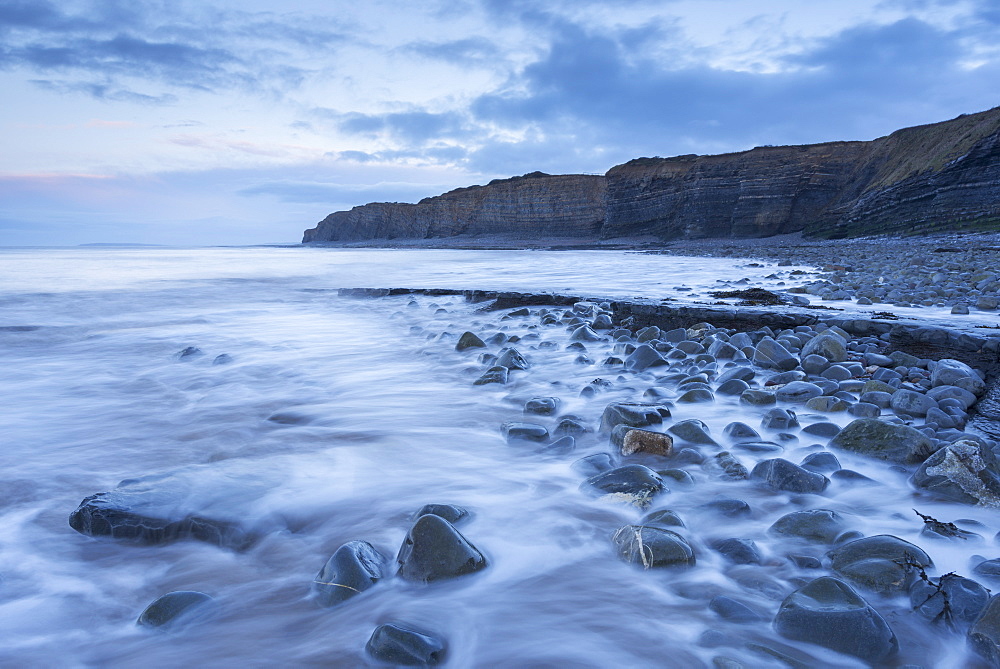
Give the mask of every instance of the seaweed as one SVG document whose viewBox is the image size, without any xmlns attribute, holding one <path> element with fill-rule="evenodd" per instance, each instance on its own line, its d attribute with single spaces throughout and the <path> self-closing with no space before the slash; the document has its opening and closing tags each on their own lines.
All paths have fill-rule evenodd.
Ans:
<svg viewBox="0 0 1000 669">
<path fill-rule="evenodd" d="M 727 291 L 718 291 L 710 292 L 711 297 L 722 299 L 735 298 L 742 300 L 736 306 L 771 306 L 787 304 L 786 300 L 781 296 L 765 289 L 755 287 L 743 290 Z"/>
</svg>

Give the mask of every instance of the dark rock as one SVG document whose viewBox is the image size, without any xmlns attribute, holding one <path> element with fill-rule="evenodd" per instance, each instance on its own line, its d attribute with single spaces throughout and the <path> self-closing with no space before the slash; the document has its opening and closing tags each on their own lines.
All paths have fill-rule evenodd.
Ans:
<svg viewBox="0 0 1000 669">
<path fill-rule="evenodd" d="M 709 445 L 716 445 L 715 440 L 710 436 L 709 429 L 705 423 L 696 419 L 689 419 L 674 424 L 667 429 L 671 434 L 684 441 L 696 444 Z"/>
<path fill-rule="evenodd" d="M 469 512 L 465 508 L 454 505 L 446 504 L 438 504 L 433 503 L 425 505 L 418 510 L 413 518 L 415 520 L 421 516 L 431 514 L 436 515 L 444 519 L 453 524 L 457 523 L 469 517 Z"/>
<path fill-rule="evenodd" d="M 573 452 L 576 446 L 576 439 L 572 436 L 566 435 L 547 444 L 541 447 L 538 452 L 542 454 L 551 455 L 564 455 Z"/>
<path fill-rule="evenodd" d="M 924 434 L 909 426 L 890 423 L 876 419 L 861 418 L 853 421 L 837 434 L 828 444 L 832 447 L 859 453 L 875 458 L 903 464 L 914 464 L 924 461 L 933 452 L 934 442 Z"/>
<path fill-rule="evenodd" d="M 985 588 L 975 581 L 950 573 L 942 576 L 938 579 L 916 580 L 909 590 L 911 606 L 917 613 L 932 622 L 965 626 L 975 621 L 985 608 L 990 597 L 989 593 Z"/>
<path fill-rule="evenodd" d="M 748 503 L 743 500 L 728 498 L 723 498 L 707 502 L 704 507 L 731 518 L 747 517 L 752 515 L 752 510 Z"/>
<path fill-rule="evenodd" d="M 753 358 L 753 362 L 761 367 L 777 369 L 784 371 L 788 371 L 794 369 L 798 364 L 798 359 L 792 355 L 779 343 L 770 337 L 766 336 L 759 342 L 755 348 Z"/>
<path fill-rule="evenodd" d="M 643 343 L 636 348 L 624 361 L 625 367 L 630 370 L 640 372 L 650 368 L 667 365 L 667 362 L 651 345 Z"/>
<path fill-rule="evenodd" d="M 69 518 L 70 527 L 83 534 L 93 536 L 106 536 L 143 544 L 162 544 L 181 539 L 193 539 L 242 551 L 252 545 L 258 537 L 258 529 L 244 517 L 247 508 L 278 484 L 264 474 L 251 472 L 237 466 L 223 472 L 201 467 L 125 480 L 114 489 L 86 497 Z"/>
<path fill-rule="evenodd" d="M 833 423 L 827 422 L 818 422 L 805 426 L 802 430 L 803 433 L 822 438 L 831 438 L 837 435 L 842 430 L 839 426 Z"/>
<path fill-rule="evenodd" d="M 661 424 L 664 413 L 669 416 L 669 409 L 658 404 L 624 403 L 612 403 L 607 406 L 603 413 L 600 428 L 602 432 L 609 432 L 617 425 L 623 424 L 632 427 L 644 427 Z"/>
<path fill-rule="evenodd" d="M 740 403 L 755 406 L 764 406 L 776 403 L 776 398 L 774 393 L 768 391 L 756 389 L 750 389 L 743 392 L 740 396 Z"/>
<path fill-rule="evenodd" d="M 761 426 L 766 429 L 785 430 L 799 426 L 796 414 L 790 410 L 779 408 L 774 408 L 767 411 L 762 418 L 761 422 Z"/>
<path fill-rule="evenodd" d="M 730 538 L 714 542 L 711 546 L 730 561 L 736 564 L 760 564 L 762 559 L 761 553 L 753 541 L 744 539 L 734 538 Z"/>
<path fill-rule="evenodd" d="M 973 568 L 974 574 L 984 579 L 995 583 L 1000 582 L 1000 558 L 982 561 Z"/>
<path fill-rule="evenodd" d="M 314 580 L 313 585 L 319 604 L 326 607 L 334 606 L 375 585 L 384 575 L 386 560 L 372 545 L 364 541 L 351 541 L 340 547 L 327 562 Z"/>
<path fill-rule="evenodd" d="M 843 532 L 846 526 L 842 517 L 834 511 L 826 509 L 813 509 L 791 512 L 781 517 L 770 527 L 770 531 L 778 534 L 797 537 L 811 541 L 825 543 L 831 543 Z"/>
<path fill-rule="evenodd" d="M 845 339 L 839 335 L 831 333 L 823 333 L 809 340 L 802 349 L 800 354 L 803 358 L 810 355 L 819 355 L 830 362 L 835 363 L 846 361 L 848 357 L 847 352 L 847 343 Z"/>
<path fill-rule="evenodd" d="M 693 388 L 688 390 L 678 397 L 676 401 L 682 403 L 694 403 L 714 401 L 714 396 L 710 390 L 702 388 Z"/>
<path fill-rule="evenodd" d="M 597 474 L 588 479 L 581 485 L 582 489 L 610 495 L 639 507 L 648 506 L 654 496 L 666 490 L 661 478 L 656 472 L 642 465 L 626 465 L 621 467 Z"/>
<path fill-rule="evenodd" d="M 507 368 L 503 366 L 493 366 L 486 371 L 483 375 L 474 382 L 474 385 L 484 385 L 492 383 L 506 384 L 507 382 L 509 373 Z"/>
<path fill-rule="evenodd" d="M 821 493 L 829 484 L 829 480 L 821 474 L 804 469 L 784 459 L 777 458 L 760 462 L 755 466 L 750 475 L 751 478 L 761 480 L 774 489 L 798 493 Z"/>
<path fill-rule="evenodd" d="M 501 425 L 501 431 L 503 435 L 508 442 L 515 441 L 526 441 L 543 442 L 549 439 L 549 435 L 547 430 L 544 426 L 532 423 L 514 422 L 506 422 Z"/>
<path fill-rule="evenodd" d="M 746 480 L 749 476 L 749 472 L 746 467 L 739 462 L 732 454 L 727 451 L 723 451 L 714 456 L 715 463 L 722 469 L 721 477 L 725 480 Z"/>
<path fill-rule="evenodd" d="M 949 499 L 968 504 L 975 504 L 995 508 L 1000 507 L 1000 464 L 992 451 L 973 441 L 967 440 L 960 440 L 946 446 L 929 457 L 917 470 L 911 480 L 914 486 L 930 491 Z"/>
<path fill-rule="evenodd" d="M 456 351 L 462 351 L 471 348 L 485 348 L 486 344 L 480 337 L 470 331 L 466 331 L 461 336 L 456 345 Z"/>
<path fill-rule="evenodd" d="M 729 424 L 724 428 L 723 433 L 732 440 L 737 442 L 750 441 L 756 441 L 760 440 L 760 435 L 751 427 L 741 422 L 734 422 Z"/>
<path fill-rule="evenodd" d="M 554 434 L 561 435 L 577 436 L 591 432 L 591 429 L 574 416 L 563 416 L 554 430 Z"/>
<path fill-rule="evenodd" d="M 801 467 L 816 472 L 830 472 L 838 470 L 841 466 L 839 461 L 834 454 L 827 452 L 818 452 L 808 455 L 801 463 Z"/>
<path fill-rule="evenodd" d="M 897 638 L 882 617 L 856 592 L 847 584 L 834 578 L 820 577 L 810 582 L 790 595 L 783 601 L 774 621 L 774 629 L 783 637 L 815 644 L 873 663 L 881 663 L 898 651 Z"/>
<path fill-rule="evenodd" d="M 791 554 L 787 556 L 799 569 L 818 569 L 822 568 L 822 561 L 814 556 Z"/>
<path fill-rule="evenodd" d="M 387 623 L 376 628 L 366 645 L 366 651 L 376 660 L 400 666 L 435 666 L 442 663 L 446 658 L 446 644 L 443 640 L 425 631 L 419 631 L 408 626 L 394 623 Z"/>
<path fill-rule="evenodd" d="M 233 360 L 232 356 L 228 354 L 224 353 L 216 356 L 213 360 L 212 365 L 221 365 L 230 364 Z"/>
<path fill-rule="evenodd" d="M 620 558 L 630 563 L 642 565 L 645 569 L 671 567 L 685 567 L 692 566 L 697 562 L 692 548 L 682 536 L 670 530 L 654 526 L 628 525 L 619 529 L 612 538 Z"/>
<path fill-rule="evenodd" d="M 747 451 L 753 453 L 777 453 L 785 450 L 782 446 L 776 443 L 767 441 L 758 441 L 754 442 L 737 442 L 733 448 Z"/>
<path fill-rule="evenodd" d="M 597 453 L 580 459 L 571 464 L 573 470 L 587 477 L 611 470 L 615 467 L 615 463 L 611 454 L 605 453 Z"/>
<path fill-rule="evenodd" d="M 528 414 L 545 415 L 552 415 L 556 413 L 560 405 L 560 399 L 553 397 L 536 397 L 528 400 L 525 405 L 524 409 L 524 413 Z"/>
<path fill-rule="evenodd" d="M 480 551 L 446 520 L 434 514 L 428 514 L 417 519 L 404 540 L 396 559 L 399 566 L 398 574 L 404 579 L 421 582 L 429 582 L 456 577 L 484 569 L 487 565 L 487 561 Z"/>
<path fill-rule="evenodd" d="M 194 591 L 175 591 L 161 596 L 149 605 L 140 615 L 137 621 L 138 625 L 150 627 L 164 628 L 179 624 L 196 622 L 209 616 L 214 604 L 214 599 L 205 593 Z"/>
<path fill-rule="evenodd" d="M 876 535 L 849 542 L 829 552 L 834 571 L 855 583 L 881 593 L 892 593 L 908 589 L 912 580 L 921 569 L 931 566 L 932 562 L 927 554 L 917 546 L 891 535 Z"/>
<path fill-rule="evenodd" d="M 750 388 L 749 384 L 743 381 L 736 379 L 732 379 L 719 385 L 717 389 L 717 393 L 724 395 L 741 395 Z"/>
<path fill-rule="evenodd" d="M 766 619 L 763 615 L 744 603 L 732 598 L 722 595 L 718 595 L 709 602 L 709 609 L 725 620 L 735 623 L 749 623 L 760 622 Z"/>
<path fill-rule="evenodd" d="M 640 520 L 640 525 L 647 526 L 674 527 L 685 527 L 685 525 L 679 516 L 675 512 L 665 509 L 661 509 L 647 514 Z"/>
<path fill-rule="evenodd" d="M 878 482 L 856 471 L 847 469 L 839 469 L 830 475 L 830 479 L 839 483 L 849 485 L 876 485 Z"/>
<path fill-rule="evenodd" d="M 195 358 L 203 356 L 204 352 L 200 348 L 189 346 L 177 353 L 177 358 L 180 360 L 191 360 Z"/>
<path fill-rule="evenodd" d="M 514 348 L 503 348 L 499 353 L 496 363 L 497 366 L 505 367 L 509 370 L 527 370 L 529 365 L 522 355 Z"/>
<path fill-rule="evenodd" d="M 804 403 L 812 399 L 823 395 L 823 390 L 816 384 L 805 381 L 795 381 L 778 388 L 775 392 L 776 400 L 795 403 Z"/>
</svg>

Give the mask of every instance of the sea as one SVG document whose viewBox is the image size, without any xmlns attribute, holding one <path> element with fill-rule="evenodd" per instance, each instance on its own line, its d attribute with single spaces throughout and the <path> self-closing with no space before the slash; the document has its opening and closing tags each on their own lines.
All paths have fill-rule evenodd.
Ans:
<svg viewBox="0 0 1000 669">
<path fill-rule="evenodd" d="M 644 511 L 587 495 L 573 461 L 611 448 L 597 427 L 607 403 L 640 400 L 657 375 L 633 374 L 599 364 L 615 351 L 611 340 L 585 344 L 595 364 L 580 364 L 565 326 L 540 326 L 538 316 L 510 316 L 454 295 L 404 295 L 363 299 L 338 295 L 338 288 L 441 288 L 550 292 L 603 299 L 635 298 L 709 302 L 709 291 L 735 284 L 781 289 L 811 276 L 815 268 L 776 265 L 772 262 L 594 250 L 508 251 L 307 248 L 303 247 L 166 248 L 0 248 L 0 667 L 380 667 L 364 650 L 374 628 L 390 621 L 424 630 L 447 641 L 446 667 L 709 667 L 726 657 L 750 667 L 785 667 L 761 645 L 816 666 L 863 667 L 849 658 L 777 636 L 770 623 L 783 598 L 801 583 L 829 572 L 795 567 L 788 554 L 824 555 L 824 547 L 778 538 L 767 530 L 783 513 L 806 508 L 834 509 L 863 534 L 892 534 L 921 545 L 934 559 L 936 573 L 967 572 L 973 552 L 995 557 L 991 539 L 1000 526 L 992 511 L 916 498 L 904 471 L 839 452 L 841 463 L 875 480 L 875 486 L 833 486 L 822 495 L 793 495 L 720 479 L 698 464 L 684 465 L 692 480 L 657 498 L 653 508 L 676 511 L 698 559 L 686 570 L 646 570 L 618 559 L 611 538 L 620 527 L 638 521 Z M 392 563 L 418 509 L 427 503 L 456 504 L 471 512 L 457 529 L 487 557 L 485 571 L 424 585 L 392 577 L 333 608 L 318 605 L 312 583 L 332 552 L 350 540 L 367 540 Z M 205 516 L 230 518 L 261 531 L 262 539 L 241 552 L 190 539 L 152 546 L 78 534 L 67 520 L 83 499 L 126 480 L 155 475 L 182 476 L 201 484 L 176 504 Z M 870 597 L 900 639 L 899 662 L 929 667 L 973 666 L 961 634 L 916 621 L 907 599 Z M 593 431 L 578 437 L 574 453 L 554 455 L 505 441 L 499 427 L 509 421 L 537 422 L 551 429 L 557 417 L 524 416 L 524 402 L 534 397 L 555 397 Z M 515 346 L 532 366 L 511 374 L 508 384 L 473 385 L 485 369 L 478 350 L 455 351 L 464 331 L 521 336 Z M 135 624 L 144 608 L 166 592 L 201 591 L 216 599 L 212 616 L 162 631 Z M 740 420 L 760 429 L 760 412 L 721 394 L 711 403 L 676 406 L 671 420 L 701 419 L 721 441 L 725 425 Z M 921 538 L 918 511 L 948 521 L 962 518 L 981 523 L 986 544 L 968 547 Z M 761 565 L 730 565 L 710 544 L 728 536 L 754 540 L 764 557 Z M 760 613 L 760 621 L 739 624 L 722 620 L 706 604 L 718 594 L 736 598 Z M 752 514 L 728 519 L 706 509 L 706 502 L 733 497 L 749 502 Z M 804 435 L 780 445 L 793 462 L 822 447 Z M 843 425 L 851 416 L 799 414 L 802 424 L 828 419 Z M 610 382 L 601 394 L 580 395 L 596 377 Z M 738 458 L 750 468 L 767 454 L 742 453 Z"/>
</svg>

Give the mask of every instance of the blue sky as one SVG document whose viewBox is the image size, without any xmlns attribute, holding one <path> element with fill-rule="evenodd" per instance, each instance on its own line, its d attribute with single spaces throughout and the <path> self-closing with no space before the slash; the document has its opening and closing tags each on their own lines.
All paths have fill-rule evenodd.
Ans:
<svg viewBox="0 0 1000 669">
<path fill-rule="evenodd" d="M 0 0 L 0 237 L 0 245 L 124 242 L 176 244 L 238 244 L 298 241 L 302 231 L 329 213 L 371 201 L 412 201 L 453 188 L 533 171 L 600 173 L 633 157 L 738 151 L 762 144 L 791 144 L 878 137 L 901 127 L 938 121 L 1000 105 L 1000 4 L 994 0 L 655 0 L 444 0 L 404 1 L 260 0 Z"/>
</svg>

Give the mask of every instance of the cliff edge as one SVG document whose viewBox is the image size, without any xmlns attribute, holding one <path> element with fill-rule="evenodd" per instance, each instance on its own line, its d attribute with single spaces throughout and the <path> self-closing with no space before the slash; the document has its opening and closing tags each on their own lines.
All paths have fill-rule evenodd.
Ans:
<svg viewBox="0 0 1000 669">
<path fill-rule="evenodd" d="M 664 240 L 708 238 L 749 238 L 803 231 L 809 237 L 835 238 L 890 233 L 901 234 L 966 230 L 1000 229 L 1000 107 L 944 122 L 903 129 L 869 142 L 840 142 L 795 146 L 767 146 L 732 154 L 662 158 L 640 158 L 612 168 L 605 176 L 531 174 L 455 190 L 414 203 L 373 203 L 334 213 L 304 233 L 303 243 L 395 239 L 425 239 L 498 234 L 525 238 L 570 237 L 594 239 L 651 236 Z"/>
</svg>

